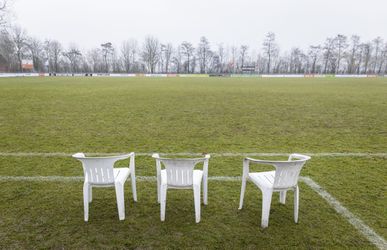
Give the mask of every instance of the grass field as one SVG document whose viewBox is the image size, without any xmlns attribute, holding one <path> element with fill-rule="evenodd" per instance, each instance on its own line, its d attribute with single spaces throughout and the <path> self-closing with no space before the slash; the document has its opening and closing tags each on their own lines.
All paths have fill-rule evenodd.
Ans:
<svg viewBox="0 0 387 250">
<path fill-rule="evenodd" d="M 302 171 L 302 175 L 310 177 L 383 238 L 387 238 L 387 78 L 349 79 L 323 78 L 319 79 L 213 78 L 15 78 L 0 80 L 0 176 L 83 176 L 82 168 L 79 162 L 62 155 L 77 152 L 112 153 L 116 152 L 211 153 L 370 153 L 366 156 L 315 156 Z M 248 185 L 244 209 L 238 212 L 240 182 L 210 181 L 209 186 L 209 206 L 202 206 L 202 222 L 195 224 L 192 191 L 168 191 L 166 222 L 159 221 L 159 207 L 156 201 L 156 183 L 149 181 L 138 182 L 138 203 L 132 203 L 130 184 L 126 185 L 126 220 L 119 222 L 113 189 L 99 189 L 95 191 L 88 224 L 83 221 L 82 182 L 16 181 L 2 179 L 0 183 L 0 248 L 208 248 L 249 249 L 268 248 L 345 248 L 372 249 L 376 247 L 308 186 L 301 182 L 299 224 L 293 222 L 292 193 L 288 196 L 286 205 L 279 205 L 278 195 L 273 199 L 269 228 L 260 230 L 261 194 L 252 184 Z M 216 157 L 210 159 L 209 176 L 241 176 L 243 156 Z M 155 176 L 154 161 L 148 156 L 136 156 L 137 176 Z M 23 156 L 17 154 L 26 152 L 45 153 L 59 153 L 53 156 Z M 119 166 L 128 164 L 120 161 Z M 265 168 L 256 166 L 257 171 Z"/>
</svg>

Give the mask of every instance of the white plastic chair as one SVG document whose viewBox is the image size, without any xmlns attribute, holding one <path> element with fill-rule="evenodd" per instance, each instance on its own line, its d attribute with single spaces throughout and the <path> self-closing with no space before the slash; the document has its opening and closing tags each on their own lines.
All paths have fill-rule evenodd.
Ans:
<svg viewBox="0 0 387 250">
<path fill-rule="evenodd" d="M 208 165 L 210 156 L 208 153 L 204 158 L 186 159 L 179 159 L 161 158 L 158 153 L 151 156 L 156 159 L 157 179 L 157 191 L 158 201 L 160 204 L 160 215 L 161 221 L 165 221 L 166 197 L 168 188 L 175 189 L 193 189 L 194 193 L 195 215 L 196 223 L 200 223 L 200 205 L 201 183 L 203 186 L 203 203 L 207 206 L 208 193 L 207 195 L 208 183 Z M 203 162 L 203 170 L 194 170 L 196 164 L 201 162 Z M 163 164 L 166 169 L 161 169 Z"/>
<path fill-rule="evenodd" d="M 288 159 L 288 161 L 276 161 L 260 160 L 249 158 L 245 158 L 243 162 L 243 171 L 241 192 L 239 209 L 242 209 L 245 190 L 247 180 L 252 181 L 262 192 L 263 199 L 262 204 L 262 211 L 261 226 L 264 228 L 268 227 L 271 202 L 273 192 L 280 192 L 280 203 L 285 204 L 286 197 L 286 193 L 289 189 L 294 191 L 294 221 L 298 223 L 299 197 L 298 179 L 300 172 L 306 161 L 310 159 L 309 156 L 298 154 L 291 154 Z M 249 166 L 250 163 L 267 164 L 275 167 L 276 171 L 260 172 L 249 172 Z"/>
<path fill-rule="evenodd" d="M 131 176 L 131 180 L 133 196 L 134 201 L 137 201 L 135 170 L 135 153 L 133 152 L 125 155 L 102 157 L 87 157 L 82 153 L 77 153 L 73 155 L 74 158 L 82 162 L 85 177 L 83 189 L 84 205 L 84 220 L 88 222 L 89 208 L 89 204 L 92 200 L 92 187 L 115 187 L 118 211 L 120 220 L 125 220 L 124 191 L 124 184 L 128 177 Z M 119 160 L 126 159 L 130 157 L 129 168 L 114 168 L 114 163 Z"/>
</svg>

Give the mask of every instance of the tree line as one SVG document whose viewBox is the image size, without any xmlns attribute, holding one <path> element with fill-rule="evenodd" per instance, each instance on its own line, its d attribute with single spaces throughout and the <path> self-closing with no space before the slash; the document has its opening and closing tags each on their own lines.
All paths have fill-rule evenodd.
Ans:
<svg viewBox="0 0 387 250">
<path fill-rule="evenodd" d="M 3 12 L 6 7 L 4 0 L 0 4 L 0 24 L 2 28 L 0 35 L 0 64 L 4 65 L 5 70 L 12 72 L 23 72 L 23 60 L 29 59 L 33 61 L 33 71 L 38 72 L 63 73 L 207 73 L 224 74 L 231 73 L 285 74 L 387 74 L 387 43 L 380 36 L 370 41 L 363 41 L 356 34 L 349 37 L 341 34 L 327 38 L 321 44 L 311 45 L 305 50 L 295 47 L 288 51 L 281 52 L 274 33 L 268 32 L 262 42 L 253 49 L 246 45 L 234 46 L 227 46 L 222 43 L 213 44 L 204 36 L 199 39 L 197 45 L 185 40 L 178 45 L 162 41 L 153 36 L 148 36 L 141 42 L 135 39 L 129 39 L 119 44 L 115 45 L 107 41 L 102 43 L 97 47 L 82 52 L 76 44 L 72 44 L 67 47 L 62 45 L 60 41 L 48 39 L 42 40 L 29 35 L 25 30 L 18 26 L 6 26 Z"/>
</svg>

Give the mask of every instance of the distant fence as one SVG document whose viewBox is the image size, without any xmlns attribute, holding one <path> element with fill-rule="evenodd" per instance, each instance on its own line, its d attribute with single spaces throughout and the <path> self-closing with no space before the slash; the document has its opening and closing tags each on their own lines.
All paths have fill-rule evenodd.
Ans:
<svg viewBox="0 0 387 250">
<path fill-rule="evenodd" d="M 364 75 L 346 74 L 132 74 L 104 73 L 78 73 L 74 74 L 66 73 L 58 73 L 54 74 L 44 73 L 0 73 L 0 78 L 17 77 L 124 77 L 122 78 L 131 77 L 194 77 L 240 77 L 263 78 L 330 78 L 334 77 L 339 78 L 360 78 L 383 77 L 387 77 L 387 75 Z"/>
</svg>

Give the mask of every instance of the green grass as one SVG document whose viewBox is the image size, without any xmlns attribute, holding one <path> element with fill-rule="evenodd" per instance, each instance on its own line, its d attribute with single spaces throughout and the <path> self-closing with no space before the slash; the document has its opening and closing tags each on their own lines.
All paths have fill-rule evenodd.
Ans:
<svg viewBox="0 0 387 250">
<path fill-rule="evenodd" d="M 96 248 L 150 248 L 182 248 L 189 247 L 204 248 L 274 248 L 332 248 L 345 247 L 372 248 L 371 244 L 357 233 L 345 220 L 334 212 L 323 200 L 319 198 L 309 189 L 302 185 L 302 205 L 299 224 L 294 224 L 292 216 L 291 201 L 288 206 L 279 205 L 277 195 L 272 207 L 269 228 L 265 230 L 260 229 L 260 202 L 258 190 L 249 185 L 246 195 L 245 210 L 237 211 L 240 183 L 223 183 L 211 182 L 209 186 L 211 193 L 208 206 L 202 208 L 202 222 L 195 224 L 192 191 L 169 191 L 165 223 L 159 221 L 159 207 L 156 200 L 156 183 L 138 183 L 139 200 L 138 204 L 133 204 L 128 184 L 127 189 L 126 219 L 122 223 L 118 220 L 113 189 L 96 189 L 95 198 L 91 206 L 89 222 L 83 223 L 82 183 L 72 184 L 23 183 L 15 187 L 13 183 L 7 183 L 2 187 L 13 192 L 1 193 L 4 200 L 0 206 L 3 215 L 2 227 L 7 229 L 0 235 L 5 239 L 0 242 L 1 247 L 18 248 Z M 32 200 L 40 201 L 30 205 Z M 289 194 L 288 201 L 293 197 Z"/>
<path fill-rule="evenodd" d="M 205 152 L 287 152 L 292 151 L 331 152 L 385 152 L 387 145 L 387 82 L 387 78 L 365 79 L 228 79 L 211 78 L 205 79 L 192 78 L 188 79 L 174 78 L 158 79 L 136 78 L 132 79 L 96 78 L 37 78 L 33 79 L 1 79 L 0 84 L 1 125 L 0 140 L 0 151 L 63 151 L 70 152 L 82 150 L 103 152 L 132 151 L 145 151 L 182 152 L 186 151 Z"/>
<path fill-rule="evenodd" d="M 156 152 L 358 152 L 387 153 L 387 78 L 357 79 L 289 79 L 225 78 L 126 78 L 16 78 L 0 80 L 0 152 Z M 373 246 L 311 189 L 301 183 L 300 224 L 293 224 L 292 194 L 285 207 L 274 198 L 268 230 L 259 229 L 261 196 L 252 184 L 248 186 L 245 210 L 237 211 L 240 182 L 210 182 L 209 205 L 202 208 L 202 220 L 200 224 L 194 223 L 193 198 L 190 191 L 173 191 L 168 194 L 166 220 L 163 224 L 159 220 L 159 207 L 156 201 L 155 182 L 138 182 L 139 202 L 134 205 L 130 199 L 131 192 L 128 184 L 126 190 L 126 221 L 118 221 L 113 189 L 109 190 L 98 189 L 91 207 L 89 223 L 83 223 L 82 183 L 46 183 L 2 181 L 0 185 L 0 248 L 187 248 L 314 248 L 373 248 Z M 387 200 L 386 196 L 387 160 L 382 157 L 313 157 L 301 174 L 309 176 L 335 197 L 346 207 L 382 236 L 387 239 Z M 0 156 L 0 176 L 82 176 L 82 168 L 78 162 L 68 157 L 20 157 Z M 215 157 L 210 160 L 210 175 L 239 176 L 242 170 L 242 157 Z M 155 175 L 154 163 L 151 157 L 136 157 L 137 175 Z"/>
</svg>

